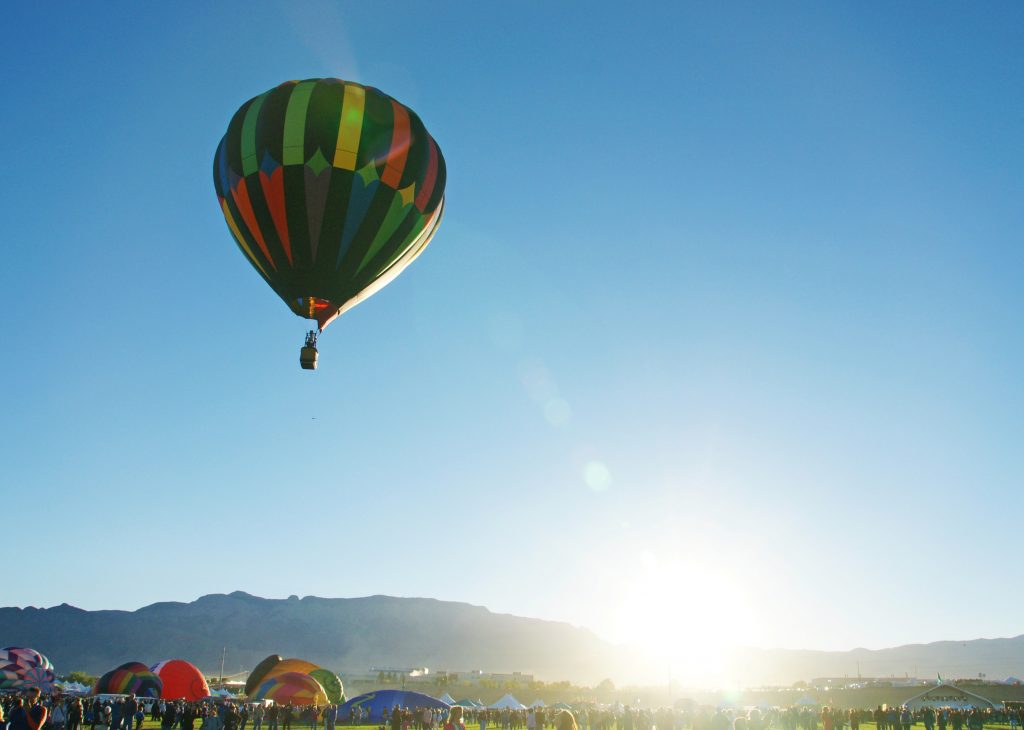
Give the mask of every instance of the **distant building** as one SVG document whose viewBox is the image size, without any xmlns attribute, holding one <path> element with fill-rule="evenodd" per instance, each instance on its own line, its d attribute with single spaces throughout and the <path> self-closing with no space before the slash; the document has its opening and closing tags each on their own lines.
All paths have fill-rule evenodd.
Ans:
<svg viewBox="0 0 1024 730">
<path fill-rule="evenodd" d="M 961 708 L 970 707 L 985 709 L 996 709 L 996 703 L 982 696 L 951 684 L 941 684 L 909 698 L 904 703 L 912 710 L 930 707 L 934 708 L 943 707 Z"/>
<path fill-rule="evenodd" d="M 497 682 L 510 682 L 522 684 L 527 684 L 534 681 L 534 675 L 521 672 L 503 673 L 486 673 L 479 670 L 474 670 L 466 675 L 462 675 L 478 682 L 480 680 L 485 679 Z"/>
<path fill-rule="evenodd" d="M 864 687 L 909 687 L 924 686 L 933 682 L 915 677 L 890 677 L 886 678 L 870 677 L 819 677 L 811 680 L 810 684 L 814 689 L 825 690 L 847 688 L 854 689 Z"/>
</svg>

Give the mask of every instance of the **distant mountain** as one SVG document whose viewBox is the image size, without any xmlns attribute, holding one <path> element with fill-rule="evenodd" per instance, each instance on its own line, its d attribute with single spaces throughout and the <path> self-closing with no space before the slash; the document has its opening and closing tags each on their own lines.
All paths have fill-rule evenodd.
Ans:
<svg viewBox="0 0 1024 730">
<path fill-rule="evenodd" d="M 841 652 L 748 649 L 737 652 L 732 659 L 733 666 L 744 667 L 749 683 L 771 682 L 768 678 L 782 676 L 778 683 L 821 677 L 858 677 L 895 678 L 912 677 L 935 679 L 940 676 L 947 679 L 973 679 L 984 673 L 989 680 L 1024 676 L 1024 635 L 1011 638 L 979 639 L 963 641 L 941 641 L 924 644 L 915 644 L 877 650 L 859 649 Z"/>
<path fill-rule="evenodd" d="M 304 658 L 340 672 L 365 672 L 371 667 L 425 667 L 450 671 L 525 672 L 547 681 L 567 680 L 592 686 L 607 676 L 619 684 L 644 680 L 661 681 L 663 666 L 652 671 L 634 653 L 603 641 L 587 630 L 560 623 L 493 613 L 483 607 L 431 599 L 378 596 L 344 599 L 306 598 L 266 599 L 237 592 L 204 596 L 190 603 L 158 603 L 133 611 L 87 611 L 65 604 L 50 608 L 0 608 L 0 645 L 30 645 L 48 654 L 60 673 L 79 669 L 96 675 L 130 659 L 151 663 L 174 656 L 188 659 L 211 675 L 219 670 L 222 649 L 226 649 L 225 673 L 248 670 L 270 653 Z M 1024 635 L 1013 638 L 939 642 L 877 650 L 858 649 L 845 652 L 743 649 L 730 656 L 733 680 L 742 685 L 785 685 L 817 677 L 872 676 L 975 677 L 984 672 L 990 679 L 1024 675 Z"/>
<path fill-rule="evenodd" d="M 211 675 L 219 670 L 222 649 L 226 649 L 225 674 L 249 669 L 270 653 L 303 658 L 338 671 L 366 672 L 371 666 L 420 667 L 453 671 L 520 671 L 550 680 L 571 678 L 590 683 L 600 681 L 609 667 L 616 667 L 623 653 L 589 631 L 560 623 L 493 613 L 483 607 L 431 599 L 378 596 L 344 599 L 307 598 L 267 599 L 239 592 L 204 596 L 190 603 L 158 603 L 133 611 L 87 611 L 65 604 L 51 608 L 0 608 L 0 645 L 30 645 L 47 654 L 59 671 L 81 670 L 98 674 L 130 659 L 151 663 L 170 657 L 186 658 Z"/>
</svg>

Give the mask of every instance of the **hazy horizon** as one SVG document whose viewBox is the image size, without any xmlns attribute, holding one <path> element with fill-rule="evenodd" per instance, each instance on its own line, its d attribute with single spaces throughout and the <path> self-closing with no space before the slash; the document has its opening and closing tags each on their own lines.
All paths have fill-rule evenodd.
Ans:
<svg viewBox="0 0 1024 730">
<path fill-rule="evenodd" d="M 420 599 L 466 604 L 484 608 L 493 613 L 567 624 L 574 627 L 589 630 L 606 642 L 619 646 L 632 646 L 629 642 L 617 641 L 604 635 L 592 627 L 557 618 L 541 616 L 527 616 L 497 609 L 476 602 L 451 599 L 434 596 L 421 596 L 386 594 L 382 593 L 362 595 L 340 596 L 291 594 L 282 596 L 266 596 L 254 594 L 240 589 L 226 591 L 217 591 L 188 598 L 164 598 L 137 605 L 111 606 L 90 606 L 66 600 L 54 604 L 42 605 L 29 604 L 18 606 L 0 606 L 0 608 L 54 608 L 63 604 L 89 611 L 119 611 L 132 612 L 159 603 L 176 603 L 187 604 L 209 595 L 229 595 L 240 592 L 267 600 L 286 600 L 294 596 L 300 599 L 306 598 L 337 599 L 346 600 L 378 597 Z M 1024 629 L 1018 633 L 1001 636 L 966 636 L 938 637 L 922 641 L 880 646 L 871 646 L 864 644 L 827 649 L 808 646 L 771 646 L 750 644 L 740 648 L 752 648 L 769 650 L 847 652 L 863 649 L 871 651 L 914 645 L 944 642 L 959 642 L 1008 638 L 1015 638 L 1024 635 Z"/>
</svg>

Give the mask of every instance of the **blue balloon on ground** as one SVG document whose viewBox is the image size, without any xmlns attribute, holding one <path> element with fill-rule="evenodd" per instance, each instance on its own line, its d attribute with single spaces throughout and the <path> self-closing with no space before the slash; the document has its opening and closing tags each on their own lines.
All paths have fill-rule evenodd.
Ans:
<svg viewBox="0 0 1024 730">
<path fill-rule="evenodd" d="M 369 710 L 368 723 L 382 723 L 384 709 L 392 710 L 395 706 L 412 710 L 419 708 L 428 708 L 449 709 L 451 705 L 425 694 L 411 691 L 389 690 L 383 690 L 364 694 L 347 701 L 339 708 L 339 722 L 343 722 L 352 708 L 358 707 Z"/>
</svg>

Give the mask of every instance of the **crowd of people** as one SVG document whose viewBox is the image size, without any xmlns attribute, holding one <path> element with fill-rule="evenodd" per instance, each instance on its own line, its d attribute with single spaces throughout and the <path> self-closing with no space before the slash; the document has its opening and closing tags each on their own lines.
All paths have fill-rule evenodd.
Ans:
<svg viewBox="0 0 1024 730">
<path fill-rule="evenodd" d="M 688 730 L 858 730 L 862 724 L 873 723 L 877 730 L 910 730 L 921 725 L 924 730 L 984 730 L 986 725 L 1008 724 L 1012 730 L 1024 730 L 1024 712 L 1015 709 L 877 707 L 873 709 L 840 709 L 810 706 L 739 711 L 726 708 L 692 710 L 581 706 L 570 711 L 547 708 L 515 709 L 411 708 L 398 706 L 385 711 L 377 730 L 464 730 L 467 721 L 483 730 Z M 147 716 L 163 730 L 335 730 L 337 725 L 363 726 L 370 722 L 367 708 L 354 706 L 343 714 L 335 703 L 324 707 L 214 701 L 191 702 L 154 700 L 131 695 L 120 697 L 41 696 L 37 689 L 0 697 L 0 730 L 141 730 Z"/>
</svg>

